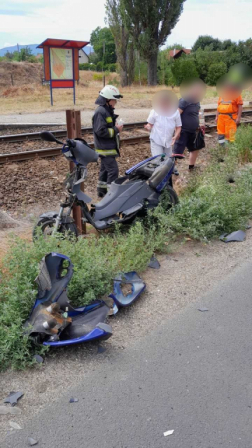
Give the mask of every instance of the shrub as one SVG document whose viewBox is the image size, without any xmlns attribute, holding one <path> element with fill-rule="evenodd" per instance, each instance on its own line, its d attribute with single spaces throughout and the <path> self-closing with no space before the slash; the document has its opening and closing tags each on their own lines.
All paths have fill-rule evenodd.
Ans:
<svg viewBox="0 0 252 448">
<path fill-rule="evenodd" d="M 79 69 L 85 71 L 91 70 L 95 71 L 96 69 L 96 65 L 92 63 L 82 63 L 80 64 L 79 65 Z"/>
<path fill-rule="evenodd" d="M 217 63 L 211 64 L 208 70 L 206 81 L 208 85 L 212 85 L 212 86 L 216 85 L 218 81 L 221 77 L 222 76 L 227 73 L 227 67 L 225 63 L 223 62 L 219 62 Z"/>
<path fill-rule="evenodd" d="M 93 80 L 96 81 L 102 81 L 103 77 L 103 74 L 101 73 L 94 73 L 93 76 Z"/>
<path fill-rule="evenodd" d="M 176 85 L 180 85 L 182 82 L 191 80 L 198 77 L 198 72 L 195 63 L 193 59 L 187 56 L 181 56 L 179 59 L 175 60 L 171 66 L 172 75 L 173 75 Z"/>
</svg>

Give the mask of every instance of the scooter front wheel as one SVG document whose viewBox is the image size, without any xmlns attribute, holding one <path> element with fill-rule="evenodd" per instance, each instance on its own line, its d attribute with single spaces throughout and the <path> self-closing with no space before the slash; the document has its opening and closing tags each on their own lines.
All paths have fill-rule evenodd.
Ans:
<svg viewBox="0 0 252 448">
<path fill-rule="evenodd" d="M 33 239 L 35 240 L 37 239 L 40 232 L 42 233 L 45 238 L 51 236 L 53 232 L 55 224 L 55 220 L 54 218 L 50 219 L 44 219 L 46 218 L 39 220 L 35 227 L 33 231 Z M 77 239 L 78 235 L 78 231 L 76 226 L 74 222 L 68 222 L 60 224 L 60 228 L 56 231 L 62 234 L 68 234 L 72 235 Z"/>
</svg>

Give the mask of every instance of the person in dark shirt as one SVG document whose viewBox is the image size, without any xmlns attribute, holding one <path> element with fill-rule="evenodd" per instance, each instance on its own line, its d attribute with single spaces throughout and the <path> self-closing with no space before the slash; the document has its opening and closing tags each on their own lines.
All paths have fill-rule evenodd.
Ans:
<svg viewBox="0 0 252 448">
<path fill-rule="evenodd" d="M 204 83 L 200 80 L 196 80 L 184 89 L 182 87 L 182 97 L 179 101 L 179 111 L 181 115 L 182 127 L 180 137 L 177 141 L 174 146 L 174 154 L 183 154 L 186 147 L 189 152 L 189 170 L 194 169 L 195 164 L 199 151 L 195 149 L 195 145 L 196 133 L 199 127 L 199 120 L 200 102 L 205 92 L 205 87 Z"/>
</svg>

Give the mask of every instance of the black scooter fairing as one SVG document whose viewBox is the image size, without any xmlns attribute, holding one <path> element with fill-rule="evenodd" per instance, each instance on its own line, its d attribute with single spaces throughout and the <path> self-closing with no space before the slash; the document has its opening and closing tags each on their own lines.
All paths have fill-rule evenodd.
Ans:
<svg viewBox="0 0 252 448">
<path fill-rule="evenodd" d="M 112 183 L 109 191 L 101 201 L 95 205 L 95 212 L 93 216 L 94 222 L 105 220 L 119 213 L 123 213 L 125 211 L 130 210 L 142 203 L 144 200 L 153 199 L 153 194 L 155 197 L 155 201 L 157 201 L 159 195 L 161 194 L 162 190 L 168 182 L 169 177 L 172 175 L 174 164 L 173 158 L 168 158 L 158 165 L 149 179 L 147 184 L 147 180 L 141 180 L 133 179 L 129 180 L 127 176 L 122 177 L 113 182 Z"/>
<path fill-rule="evenodd" d="M 120 178 L 112 183 L 109 191 L 105 197 L 97 204 L 95 204 L 95 212 L 93 218 L 94 222 L 106 219 L 119 213 L 130 209 L 149 197 L 153 192 L 153 191 L 145 181 L 130 181 L 124 184 L 120 185 Z"/>
</svg>

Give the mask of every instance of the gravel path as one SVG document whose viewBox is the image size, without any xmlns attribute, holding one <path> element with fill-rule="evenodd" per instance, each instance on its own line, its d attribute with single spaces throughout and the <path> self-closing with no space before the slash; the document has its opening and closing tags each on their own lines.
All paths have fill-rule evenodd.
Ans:
<svg viewBox="0 0 252 448">
<path fill-rule="evenodd" d="M 4 115 L 0 115 L 0 124 L 11 123 L 24 123 L 22 124 L 31 123 L 33 124 L 38 123 L 57 123 L 61 124 L 65 123 L 66 119 L 65 115 L 65 111 L 61 111 L 53 112 L 50 111 L 36 114 L 22 114 Z M 150 111 L 149 109 L 137 109 L 119 108 L 115 110 L 125 122 L 133 122 L 142 121 L 146 120 Z M 81 112 L 81 118 L 82 126 L 91 126 L 91 120 L 94 112 L 95 106 L 93 110 L 86 110 Z"/>
<path fill-rule="evenodd" d="M 240 243 L 234 243 L 226 244 L 219 241 L 208 244 L 196 243 L 190 240 L 176 249 L 171 255 L 158 257 L 161 263 L 160 271 L 148 269 L 143 276 L 147 284 L 147 292 L 131 307 L 122 311 L 116 316 L 109 319 L 113 329 L 113 337 L 101 345 L 108 350 L 102 355 L 97 353 L 97 344 L 87 346 L 83 345 L 72 348 L 51 351 L 44 364 L 41 368 L 19 372 L 5 372 L 0 375 L 1 388 L 0 397 L 0 402 L 12 391 L 22 390 L 25 394 L 17 406 L 23 412 L 17 416 L 1 416 L 0 425 L 0 440 L 5 437 L 10 429 L 8 421 L 13 420 L 22 427 L 26 426 L 27 420 L 38 413 L 49 403 L 56 400 L 67 391 L 70 383 L 76 386 L 84 380 L 87 372 L 94 371 L 103 360 L 104 356 L 112 363 L 116 363 L 117 356 L 122 350 L 126 350 L 148 333 L 150 328 L 156 328 L 163 320 L 163 316 L 173 316 L 190 303 L 197 300 L 226 276 L 245 261 L 251 259 L 252 239 L 252 230 L 248 230 L 246 242 Z"/>
<path fill-rule="evenodd" d="M 45 124 L 54 123 L 65 123 L 65 111 L 46 111 L 46 112 L 35 114 L 31 114 L 21 113 L 17 114 L 5 115 L 0 115 L 0 124 L 11 123 L 24 123 L 22 124 L 31 123 L 47 123 Z M 124 122 L 131 122 L 142 121 L 146 120 L 149 114 L 150 110 L 149 108 L 143 108 L 137 109 L 125 107 L 120 106 L 116 109 L 116 113 L 120 115 Z M 81 120 L 83 126 L 91 126 L 91 120 L 95 107 L 94 105 L 94 109 L 85 110 L 81 112 Z M 216 110 L 216 104 L 204 104 L 204 108 L 212 109 Z M 246 106 L 250 103 L 244 101 L 244 106 Z"/>
</svg>

